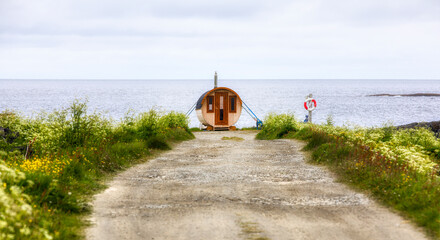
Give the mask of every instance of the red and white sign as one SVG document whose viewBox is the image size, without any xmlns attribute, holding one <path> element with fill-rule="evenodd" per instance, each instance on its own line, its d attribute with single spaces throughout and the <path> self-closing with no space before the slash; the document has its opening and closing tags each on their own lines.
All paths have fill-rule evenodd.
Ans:
<svg viewBox="0 0 440 240">
<path fill-rule="evenodd" d="M 315 99 L 311 98 L 307 98 L 304 103 L 304 108 L 309 111 L 313 111 L 316 108 L 317 104 Z"/>
</svg>

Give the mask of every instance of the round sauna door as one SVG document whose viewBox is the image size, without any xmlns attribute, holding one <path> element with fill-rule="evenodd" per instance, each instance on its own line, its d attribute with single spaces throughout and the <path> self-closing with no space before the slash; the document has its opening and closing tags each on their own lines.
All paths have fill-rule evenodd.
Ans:
<svg viewBox="0 0 440 240">
<path fill-rule="evenodd" d="M 226 92 L 216 92 L 215 95 L 215 125 L 228 125 L 228 113 L 229 109 L 228 100 L 228 93 Z"/>
</svg>

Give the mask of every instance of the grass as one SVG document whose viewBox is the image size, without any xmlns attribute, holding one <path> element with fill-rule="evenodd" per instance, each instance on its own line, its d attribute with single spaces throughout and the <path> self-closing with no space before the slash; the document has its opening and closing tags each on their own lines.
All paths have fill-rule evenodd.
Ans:
<svg viewBox="0 0 440 240">
<path fill-rule="evenodd" d="M 265 121 L 265 126 L 257 136 L 259 139 L 290 138 L 305 140 L 307 144 L 304 149 L 310 151 L 314 163 L 326 165 L 337 174 L 341 181 L 368 192 L 382 203 L 397 210 L 404 216 L 425 229 L 428 234 L 434 238 L 440 238 L 440 193 L 439 162 L 440 141 L 433 133 L 426 129 L 397 130 L 389 126 L 381 128 L 357 128 L 335 127 L 330 124 L 320 125 L 302 124 L 292 120 L 294 116 L 269 116 L 273 121 Z M 285 129 L 293 129 L 286 132 Z"/>
<path fill-rule="evenodd" d="M 257 128 L 255 127 L 244 127 L 240 129 L 237 130 L 241 130 L 245 131 L 250 130 L 257 130 Z M 189 129 L 191 132 L 200 132 L 204 131 L 197 127 L 194 127 Z"/>
<path fill-rule="evenodd" d="M 249 130 L 260 130 L 255 127 L 244 127 L 242 128 L 238 129 L 241 130 L 246 131 Z"/>
<path fill-rule="evenodd" d="M 224 136 L 226 137 L 222 137 L 222 140 L 226 140 L 237 141 L 243 141 L 244 139 L 240 137 L 228 137 Z"/>
<path fill-rule="evenodd" d="M 191 132 L 200 132 L 204 130 L 199 129 L 201 128 L 195 127 L 193 127 L 189 129 Z"/>
<path fill-rule="evenodd" d="M 299 125 L 292 114 L 283 114 L 277 115 L 272 113 L 267 116 L 264 121 L 264 125 L 262 129 L 257 136 L 257 139 L 266 140 L 281 138 L 285 135 L 291 132 L 297 131 L 299 129 Z"/>
<path fill-rule="evenodd" d="M 117 172 L 138 163 L 145 161 L 156 152 L 171 149 L 172 143 L 194 138 L 188 127 L 188 120 L 183 114 L 172 112 L 165 114 L 153 110 L 138 115 L 128 114 L 120 121 L 115 123 L 98 113 L 88 114 L 87 103 L 76 100 L 70 107 L 48 114 L 41 114 L 34 118 L 24 118 L 10 111 L 0 113 L 0 126 L 11 131 L 11 135 L 1 135 L 0 144 L 0 197 L 5 200 L 0 203 L 0 239 L 78 239 L 82 237 L 82 230 L 86 224 L 83 219 L 91 210 L 88 203 L 92 195 L 105 188 L 103 181 Z"/>
<path fill-rule="evenodd" d="M 260 227 L 257 223 L 248 221 L 242 221 L 244 220 L 240 218 L 239 223 L 239 225 L 241 229 L 241 233 L 245 239 L 250 240 L 270 240 L 269 238 L 265 236 L 264 232 L 260 229 Z"/>
</svg>

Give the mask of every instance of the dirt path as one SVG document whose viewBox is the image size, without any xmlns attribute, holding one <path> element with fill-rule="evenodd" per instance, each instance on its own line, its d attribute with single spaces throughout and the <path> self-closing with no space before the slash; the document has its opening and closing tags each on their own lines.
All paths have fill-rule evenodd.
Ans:
<svg viewBox="0 0 440 240">
<path fill-rule="evenodd" d="M 300 151 L 302 143 L 289 140 L 262 141 L 254 140 L 255 132 L 206 132 L 196 133 L 196 139 L 179 144 L 174 149 L 144 164 L 133 167 L 117 176 L 106 191 L 97 195 L 91 220 L 93 224 L 87 231 L 88 239 L 224 239 L 399 239 L 425 239 L 424 235 L 400 217 L 377 205 L 362 194 L 357 193 L 334 181 L 332 175 L 322 168 L 306 164 Z M 244 141 L 228 140 L 221 140 L 223 136 L 244 138 Z"/>
</svg>

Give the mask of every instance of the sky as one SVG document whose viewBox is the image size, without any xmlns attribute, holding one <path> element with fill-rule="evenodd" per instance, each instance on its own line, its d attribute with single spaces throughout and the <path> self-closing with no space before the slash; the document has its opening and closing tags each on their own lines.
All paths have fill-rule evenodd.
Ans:
<svg viewBox="0 0 440 240">
<path fill-rule="evenodd" d="M 220 0 L 30 0 L 0 0 L 0 79 L 211 79 L 215 70 L 219 73 L 219 78 L 230 79 L 440 79 L 440 0 Z"/>
</svg>

